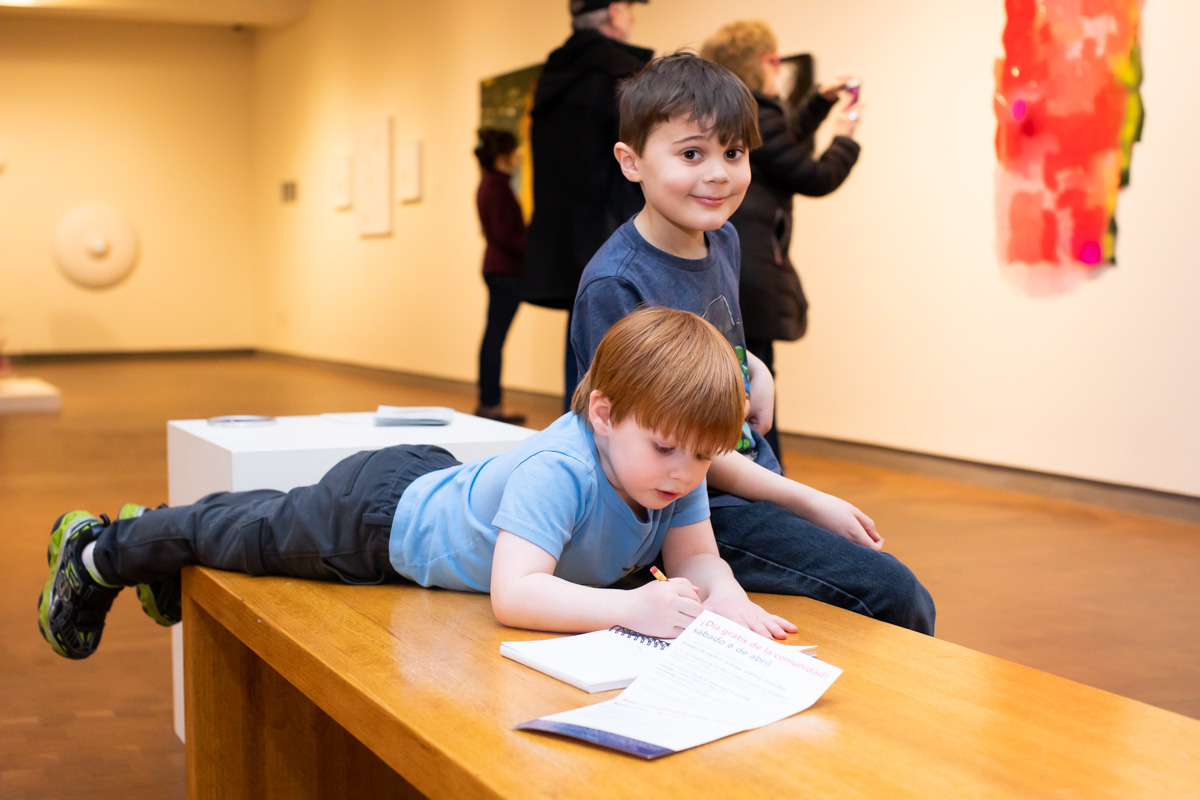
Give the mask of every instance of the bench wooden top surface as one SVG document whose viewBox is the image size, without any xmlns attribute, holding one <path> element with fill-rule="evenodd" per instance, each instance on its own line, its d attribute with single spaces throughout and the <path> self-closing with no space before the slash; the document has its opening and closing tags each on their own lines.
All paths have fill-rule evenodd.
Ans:
<svg viewBox="0 0 1200 800">
<path fill-rule="evenodd" d="M 185 571 L 185 590 L 199 605 L 413 785 L 431 797 L 571 798 L 773 796 L 953 797 L 958 796 L 1064 797 L 1183 797 L 1200 792 L 1200 721 L 801 598 L 761 595 L 756 601 L 800 626 L 790 643 L 817 644 L 820 657 L 845 671 L 813 708 L 781 722 L 650 762 L 556 737 L 512 730 L 516 723 L 616 696 L 616 691 L 589 695 L 499 655 L 499 642 L 547 635 L 504 628 L 493 619 L 487 597 L 407 586 L 354 587 L 282 578 L 259 578 L 196 568 Z"/>
</svg>

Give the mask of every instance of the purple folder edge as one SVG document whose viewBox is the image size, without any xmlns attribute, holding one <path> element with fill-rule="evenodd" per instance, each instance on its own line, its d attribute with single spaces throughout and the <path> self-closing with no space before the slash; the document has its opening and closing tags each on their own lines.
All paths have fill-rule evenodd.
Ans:
<svg viewBox="0 0 1200 800">
<path fill-rule="evenodd" d="M 517 724 L 514 729 L 537 731 L 573 738 L 643 758 L 648 760 L 671 754 L 677 751 L 657 745 L 604 731 L 587 727 L 539 719 Z"/>
</svg>

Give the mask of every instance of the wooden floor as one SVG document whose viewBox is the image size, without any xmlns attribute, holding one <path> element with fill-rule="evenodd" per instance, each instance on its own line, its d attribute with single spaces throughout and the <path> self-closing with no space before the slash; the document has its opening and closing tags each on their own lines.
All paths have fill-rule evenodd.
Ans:
<svg viewBox="0 0 1200 800">
<path fill-rule="evenodd" d="M 233 413 L 298 414 L 372 409 L 376 404 L 445 405 L 469 412 L 475 404 L 471 391 L 450 384 L 272 358 L 148 359 L 41 364 L 22 369 L 21 375 L 45 379 L 62 390 L 63 410 L 55 414 L 0 414 L 0 560 L 6 577 L 0 584 L 0 798 L 184 798 L 183 747 L 172 731 L 169 633 L 144 617 L 131 591 L 118 598 L 97 655 L 75 663 L 55 656 L 37 633 L 34 603 L 46 576 L 45 551 L 50 525 L 58 514 L 77 508 L 112 514 L 126 500 L 153 505 L 166 499 L 165 421 Z M 1200 719 L 1200 526 L 826 459 L 787 453 L 788 474 L 851 500 L 874 517 L 891 551 L 912 567 L 938 601 L 938 637 Z M 556 400 L 523 397 L 532 427 L 544 426 L 556 416 Z"/>
</svg>

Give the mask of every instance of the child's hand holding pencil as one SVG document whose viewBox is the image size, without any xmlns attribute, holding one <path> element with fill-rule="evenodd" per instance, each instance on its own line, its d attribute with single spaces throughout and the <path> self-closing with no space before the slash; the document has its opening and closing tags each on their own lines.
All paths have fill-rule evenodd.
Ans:
<svg viewBox="0 0 1200 800">
<path fill-rule="evenodd" d="M 632 602 L 630 610 L 630 623 L 621 623 L 645 634 L 662 638 L 673 638 L 683 631 L 703 609 L 699 599 L 699 590 L 686 578 L 669 579 L 655 566 L 650 569 L 656 580 L 631 591 L 627 594 Z"/>
</svg>

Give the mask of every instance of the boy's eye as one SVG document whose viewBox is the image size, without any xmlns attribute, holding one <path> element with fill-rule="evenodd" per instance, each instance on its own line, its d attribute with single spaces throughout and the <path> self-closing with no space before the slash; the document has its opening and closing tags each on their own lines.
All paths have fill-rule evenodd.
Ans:
<svg viewBox="0 0 1200 800">
<path fill-rule="evenodd" d="M 730 160 L 735 160 L 741 157 L 744 151 L 739 148 L 731 148 L 725 151 L 725 157 Z"/>
<path fill-rule="evenodd" d="M 698 461 L 708 462 L 712 460 L 712 456 L 708 454 L 700 453 L 696 453 L 696 457 Z"/>
<path fill-rule="evenodd" d="M 669 454 L 673 452 L 675 448 L 672 446 L 663 445 L 658 443 L 654 443 L 655 449 L 660 453 L 665 454 Z"/>
<path fill-rule="evenodd" d="M 691 149 L 685 150 L 682 154 L 685 160 L 695 160 L 700 158 L 700 152 L 695 149 Z"/>
</svg>

